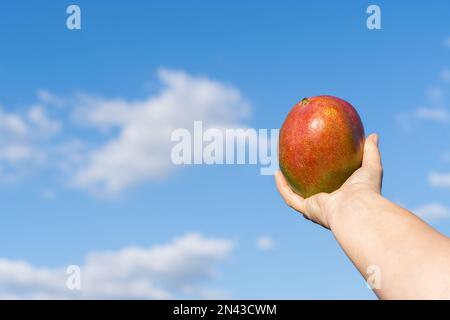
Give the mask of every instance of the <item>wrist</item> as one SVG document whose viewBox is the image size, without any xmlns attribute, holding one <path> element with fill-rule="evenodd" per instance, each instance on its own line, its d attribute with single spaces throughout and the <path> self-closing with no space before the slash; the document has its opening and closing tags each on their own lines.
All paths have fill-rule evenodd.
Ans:
<svg viewBox="0 0 450 320">
<path fill-rule="evenodd" d="M 346 223 L 357 215 L 363 215 L 372 207 L 374 202 L 379 201 L 383 198 L 380 193 L 370 190 L 351 190 L 347 192 L 340 191 L 330 195 L 326 210 L 328 223 L 331 231 L 335 230 L 342 223 Z"/>
</svg>

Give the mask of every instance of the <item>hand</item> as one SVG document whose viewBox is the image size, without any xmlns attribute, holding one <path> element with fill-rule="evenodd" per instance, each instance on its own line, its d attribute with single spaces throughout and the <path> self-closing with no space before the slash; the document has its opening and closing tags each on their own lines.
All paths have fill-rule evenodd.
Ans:
<svg viewBox="0 0 450 320">
<path fill-rule="evenodd" d="M 341 210 L 344 204 L 355 199 L 355 198 L 363 193 L 381 194 L 382 172 L 381 158 L 378 146 L 378 136 L 372 133 L 365 141 L 362 166 L 352 174 L 344 184 L 337 190 L 331 193 L 320 193 L 305 199 L 292 190 L 280 170 L 276 172 L 275 177 L 278 190 L 288 206 L 302 213 L 304 217 L 328 229 L 332 229 L 333 221 L 334 216 Z"/>
</svg>

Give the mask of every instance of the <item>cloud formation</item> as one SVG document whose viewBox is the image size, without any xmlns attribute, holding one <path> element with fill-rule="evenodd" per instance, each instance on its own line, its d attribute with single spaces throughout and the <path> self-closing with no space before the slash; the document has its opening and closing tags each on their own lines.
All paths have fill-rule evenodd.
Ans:
<svg viewBox="0 0 450 320">
<path fill-rule="evenodd" d="M 428 102 L 425 106 L 422 106 L 409 111 L 396 114 L 396 121 L 404 131 L 409 131 L 420 121 L 428 121 L 446 125 L 450 120 L 450 112 L 448 108 L 448 97 L 446 96 L 446 92 L 443 88 L 447 79 L 450 75 L 448 69 L 444 69 L 441 74 L 442 82 L 440 86 L 433 86 L 427 90 L 426 94 Z"/>
<path fill-rule="evenodd" d="M 195 120 L 201 120 L 208 125 L 220 128 L 225 127 L 237 127 L 249 111 L 249 106 L 236 88 L 202 77 L 193 77 L 183 72 L 160 69 L 157 74 L 163 86 L 160 93 L 140 101 L 129 101 L 122 99 L 111 100 L 84 96 L 77 111 L 78 117 L 82 122 L 103 130 L 114 129 L 118 130 L 118 134 L 110 139 L 96 150 L 89 154 L 86 165 L 78 169 L 75 175 L 75 184 L 80 187 L 91 190 L 109 193 L 116 193 L 139 182 L 164 177 L 173 167 L 170 160 L 170 152 L 172 145 L 170 137 L 173 130 L 179 128 L 190 128 Z"/>
<path fill-rule="evenodd" d="M 435 187 L 450 188 L 450 173 L 445 173 L 433 171 L 428 175 L 428 180 L 431 186 Z"/>
<path fill-rule="evenodd" d="M 38 104 L 27 109 L 25 113 L 16 113 L 6 111 L 0 107 L 0 181 L 10 180 L 14 180 L 33 168 L 44 162 L 47 156 L 46 145 L 49 140 L 54 135 L 61 129 L 61 124 L 48 116 L 43 108 Z"/>
<path fill-rule="evenodd" d="M 416 110 L 416 115 L 418 118 L 435 121 L 438 122 L 446 122 L 450 120 L 450 114 L 447 110 L 446 108 L 440 107 L 431 108 L 429 107 L 421 107 Z"/>
<path fill-rule="evenodd" d="M 80 267 L 81 273 L 81 290 L 69 290 L 66 284 L 69 276 L 65 268 L 48 268 L 36 267 L 24 261 L 13 261 L 5 259 L 0 259 L 0 298 L 13 299 L 107 299 L 126 298 L 167 299 L 184 297 L 193 298 L 206 298 L 223 297 L 223 292 L 208 288 L 206 283 L 217 275 L 217 265 L 225 260 L 233 249 L 233 243 L 228 239 L 209 238 L 197 233 L 192 233 L 176 238 L 166 245 L 157 245 L 149 248 L 135 247 L 128 247 L 117 251 L 95 252 L 88 254 L 84 262 Z"/>
<path fill-rule="evenodd" d="M 237 89 L 230 85 L 201 76 L 193 76 L 184 72 L 160 68 L 157 73 L 161 86 L 160 91 L 140 100 L 131 100 L 123 98 L 110 99 L 93 94 L 81 94 L 68 98 L 63 98 L 44 90 L 37 91 L 38 101 L 23 114 L 9 113 L 0 110 L 0 178 L 2 172 L 14 173 L 18 170 L 18 162 L 37 163 L 41 160 L 46 166 L 64 173 L 66 181 L 71 181 L 70 185 L 101 195 L 114 195 L 142 182 L 166 178 L 175 168 L 170 159 L 170 151 L 173 144 L 170 138 L 172 131 L 178 128 L 191 128 L 195 120 L 202 120 L 206 127 L 224 128 L 245 127 L 243 123 L 250 111 L 250 106 Z M 49 109 L 64 114 L 56 120 L 48 116 Z"/>
<path fill-rule="evenodd" d="M 267 251 L 272 249 L 275 247 L 275 243 L 273 239 L 270 237 L 266 235 L 261 235 L 263 236 L 258 237 L 256 241 L 256 244 L 257 248 L 263 251 Z"/>
</svg>

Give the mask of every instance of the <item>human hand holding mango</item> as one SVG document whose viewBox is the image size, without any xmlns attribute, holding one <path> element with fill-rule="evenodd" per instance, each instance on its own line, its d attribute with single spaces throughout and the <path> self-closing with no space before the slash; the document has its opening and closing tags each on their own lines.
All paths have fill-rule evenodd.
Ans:
<svg viewBox="0 0 450 320">
<path fill-rule="evenodd" d="M 383 197 L 381 191 L 383 173 L 377 135 L 373 134 L 366 139 L 362 149 L 361 167 L 356 168 L 352 162 L 347 163 L 349 168 L 355 169 L 344 182 L 338 181 L 343 175 L 336 175 L 336 171 L 321 176 L 324 182 L 315 185 L 305 176 L 304 163 L 296 163 L 300 171 L 288 172 L 289 180 L 279 170 L 275 176 L 278 190 L 287 204 L 304 215 L 308 219 L 330 229 L 338 242 L 357 269 L 367 280 L 374 265 L 380 272 L 380 285 L 372 288 L 376 295 L 384 299 L 450 299 L 450 239 L 434 229 L 412 213 Z M 299 131 L 297 138 L 304 139 L 300 136 L 312 128 L 320 136 L 320 130 L 336 130 L 326 120 L 317 127 L 309 121 L 306 131 Z M 330 148 L 325 141 L 325 146 L 309 146 L 310 150 L 327 150 L 327 152 L 336 154 L 325 157 L 325 164 L 328 157 L 337 157 L 342 150 Z M 284 146 L 281 145 L 283 137 L 281 132 L 280 141 L 280 167 L 286 172 L 281 155 Z M 329 176 L 337 176 L 335 183 L 326 183 Z M 305 155 L 294 157 L 295 161 L 303 161 Z M 321 145 L 320 138 L 313 142 Z M 340 138 L 339 132 L 331 136 Z M 310 162 L 320 169 L 320 164 Z M 359 150 L 355 144 L 355 151 Z M 312 121 L 313 117 L 308 118 Z"/>
</svg>

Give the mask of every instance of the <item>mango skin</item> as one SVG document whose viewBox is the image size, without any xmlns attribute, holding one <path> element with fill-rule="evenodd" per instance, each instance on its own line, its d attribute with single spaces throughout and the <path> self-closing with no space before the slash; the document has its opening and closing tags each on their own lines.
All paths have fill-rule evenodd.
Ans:
<svg viewBox="0 0 450 320">
<path fill-rule="evenodd" d="M 288 115 L 280 131 L 279 142 L 279 164 L 282 172 L 293 191 L 305 198 L 321 192 L 331 193 L 340 187 L 362 163 L 365 134 L 363 125 L 357 112 L 351 104 L 334 96 L 323 95 L 304 99 L 294 106 Z"/>
</svg>

